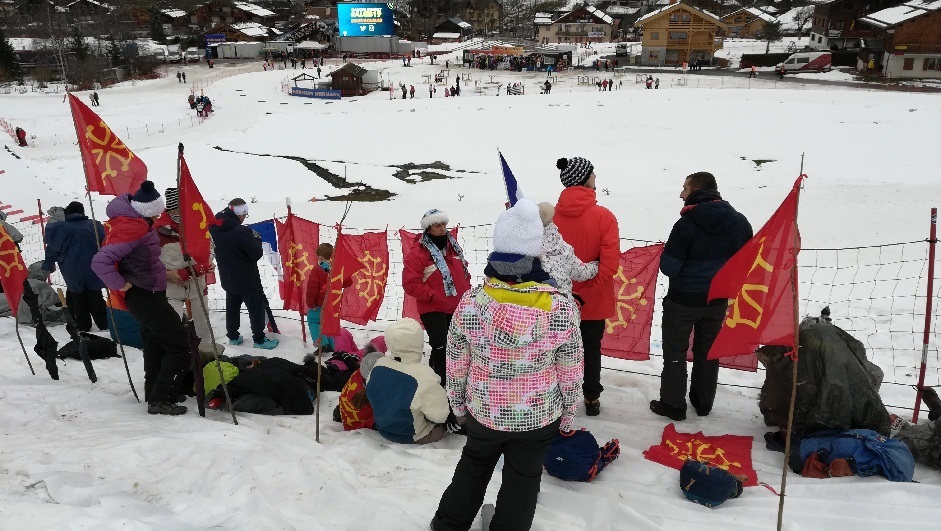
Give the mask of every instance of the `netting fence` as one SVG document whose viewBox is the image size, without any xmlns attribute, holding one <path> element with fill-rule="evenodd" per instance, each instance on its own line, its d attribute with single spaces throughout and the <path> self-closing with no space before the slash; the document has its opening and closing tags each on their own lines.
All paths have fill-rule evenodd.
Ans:
<svg viewBox="0 0 941 531">
<path fill-rule="evenodd" d="M 833 322 L 863 343 L 869 359 L 884 369 L 883 394 L 887 406 L 912 410 L 921 357 L 928 290 L 928 239 L 913 239 L 907 242 L 844 248 L 803 248 L 799 256 L 799 277 L 800 315 L 816 316 L 829 305 Z M 404 295 L 401 280 L 403 256 L 398 229 L 388 228 L 365 229 L 344 227 L 344 234 L 386 231 L 389 252 L 388 275 L 384 299 L 376 321 L 363 326 L 345 322 L 346 327 L 370 337 L 382 333 L 389 324 L 401 317 Z M 482 282 L 487 257 L 491 250 L 493 225 L 461 226 L 457 238 L 464 250 L 474 284 Z M 300 337 L 302 322 L 297 312 L 277 310 L 282 307 L 278 286 L 277 256 L 261 258 L 258 265 L 266 292 L 282 333 Z M 43 259 L 42 225 L 27 211 L 7 219 L 25 236 L 20 247 L 27 264 Z M 935 308 L 931 316 L 925 386 L 941 387 L 941 368 L 938 312 Z M 660 357 L 661 298 L 667 291 L 667 278 L 659 275 L 650 351 L 652 358 Z M 720 374 L 720 385 L 760 389 L 764 370 L 759 366 L 757 374 L 745 384 L 726 370 Z M 655 377 L 646 364 L 643 370 L 632 370 L 629 362 L 604 358 L 605 369 Z M 211 312 L 225 311 L 225 294 L 219 285 L 210 285 L 208 302 Z M 320 226 L 320 242 L 335 242 L 337 232 L 331 224 Z M 622 238 L 622 251 L 656 242 L 648 240 Z M 936 275 L 932 295 L 936 300 L 941 294 L 941 285 Z M 57 272 L 51 279 L 56 286 L 65 286 Z M 11 206 L 0 203 L 0 207 L 15 212 Z M 420 229 L 406 229 L 417 233 Z"/>
</svg>

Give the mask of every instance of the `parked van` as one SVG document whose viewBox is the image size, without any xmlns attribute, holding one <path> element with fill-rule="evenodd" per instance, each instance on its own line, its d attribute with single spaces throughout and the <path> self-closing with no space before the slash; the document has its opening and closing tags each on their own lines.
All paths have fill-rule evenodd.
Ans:
<svg viewBox="0 0 941 531">
<path fill-rule="evenodd" d="M 191 47 L 186 50 L 185 54 L 185 58 L 186 62 L 199 62 L 201 58 L 201 55 L 197 47 Z"/>
<path fill-rule="evenodd" d="M 167 45 L 167 59 L 169 62 L 178 63 L 183 60 L 183 54 L 181 50 L 179 45 Z"/>
<path fill-rule="evenodd" d="M 167 62 L 167 53 L 165 48 L 159 46 L 153 49 L 153 54 L 156 59 L 161 62 Z"/>
<path fill-rule="evenodd" d="M 791 55 L 788 59 L 776 66 L 776 71 L 787 73 L 810 72 L 817 72 L 830 71 L 832 64 L 832 54 L 829 52 L 800 52 Z"/>
</svg>

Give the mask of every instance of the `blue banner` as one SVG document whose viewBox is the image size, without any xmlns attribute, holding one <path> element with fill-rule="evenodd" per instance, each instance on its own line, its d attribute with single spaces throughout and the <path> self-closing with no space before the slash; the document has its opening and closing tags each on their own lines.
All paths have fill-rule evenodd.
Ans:
<svg viewBox="0 0 941 531">
<path fill-rule="evenodd" d="M 324 99 L 340 100 L 342 94 L 340 90 L 325 89 L 298 87 L 291 87 L 291 95 L 304 97 Z"/>
<path fill-rule="evenodd" d="M 339 35 L 343 37 L 372 36 L 395 36 L 395 29 L 393 21 L 393 11 L 388 3 L 352 3 L 338 2 L 337 11 Z"/>
<path fill-rule="evenodd" d="M 226 38 L 225 34 L 205 34 L 205 43 L 207 46 L 211 44 L 218 43 L 222 43 L 226 42 Z"/>
</svg>

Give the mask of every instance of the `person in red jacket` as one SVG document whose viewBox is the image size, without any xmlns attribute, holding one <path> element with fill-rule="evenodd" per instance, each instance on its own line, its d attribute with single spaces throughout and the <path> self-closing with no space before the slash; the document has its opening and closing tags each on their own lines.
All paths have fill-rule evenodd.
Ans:
<svg viewBox="0 0 941 531">
<path fill-rule="evenodd" d="M 321 332 L 321 315 L 328 285 L 328 277 L 331 267 L 334 249 L 333 245 L 326 243 L 319 244 L 316 251 L 319 266 L 313 268 L 311 274 L 308 279 L 306 288 L 307 322 L 312 344 L 315 348 L 319 345 L 330 351 L 334 350 L 334 338 L 330 336 L 324 336 Z M 352 285 L 352 277 L 343 282 L 344 289 Z"/>
<path fill-rule="evenodd" d="M 429 365 L 441 379 L 442 385 L 446 378 L 446 343 L 452 315 L 463 294 L 470 289 L 470 277 L 463 251 L 452 234 L 447 229 L 448 217 L 446 213 L 437 209 L 431 209 L 422 216 L 421 225 L 424 232 L 419 238 L 419 244 L 404 259 L 402 281 L 405 293 L 416 298 L 421 321 L 427 333 L 431 352 Z"/>
<path fill-rule="evenodd" d="M 600 381 L 601 369 L 601 343 L 606 319 L 615 315 L 616 311 L 613 278 L 618 269 L 620 259 L 619 236 L 617 220 L 609 210 L 597 204 L 595 185 L 596 177 L 593 166 L 586 158 L 574 157 L 569 159 L 562 158 L 557 161 L 557 167 L 561 170 L 560 179 L 565 188 L 560 195 L 553 220 L 564 240 L 573 247 L 576 256 L 583 262 L 599 261 L 598 272 L 594 278 L 584 282 L 573 282 L 573 296 L 582 302 L 580 327 L 584 349 L 584 379 L 582 388 L 588 417 L 600 414 L 600 397 L 603 387 Z"/>
</svg>

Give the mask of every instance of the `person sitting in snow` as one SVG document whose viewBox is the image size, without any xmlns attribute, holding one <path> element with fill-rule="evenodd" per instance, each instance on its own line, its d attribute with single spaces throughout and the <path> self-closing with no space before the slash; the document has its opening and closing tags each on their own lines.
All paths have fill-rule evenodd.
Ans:
<svg viewBox="0 0 941 531">
<path fill-rule="evenodd" d="M 420 324 L 412 318 L 402 318 L 388 327 L 385 334 L 385 340 L 390 353 L 378 361 L 366 380 L 366 393 L 374 413 L 375 427 L 383 437 L 393 442 L 413 444 L 424 444 L 436 442 L 442 439 L 447 431 L 445 424 L 449 415 L 448 399 L 438 377 L 430 367 L 421 363 L 424 343 L 424 334 Z"/>
<path fill-rule="evenodd" d="M 586 264 L 577 258 L 571 245 L 563 239 L 553 221 L 555 213 L 555 207 L 551 203 L 543 202 L 538 205 L 540 218 L 544 228 L 541 259 L 543 268 L 552 277 L 559 292 L 572 297 L 572 280 L 583 282 L 590 280 L 598 273 L 599 261 L 593 261 Z"/>
</svg>

